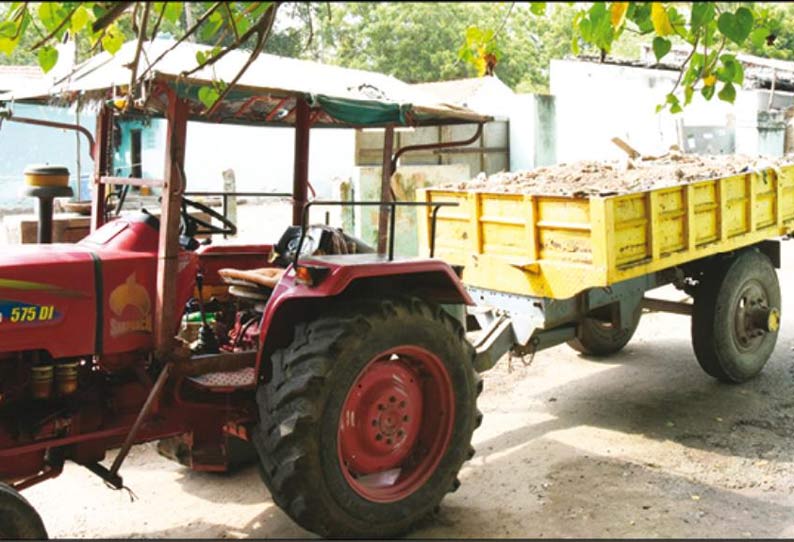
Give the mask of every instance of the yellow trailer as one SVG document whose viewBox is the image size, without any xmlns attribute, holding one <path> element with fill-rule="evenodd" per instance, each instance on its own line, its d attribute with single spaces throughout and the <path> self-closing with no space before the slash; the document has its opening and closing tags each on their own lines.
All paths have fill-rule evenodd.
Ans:
<svg viewBox="0 0 794 542">
<path fill-rule="evenodd" d="M 770 355 L 776 339 L 779 316 L 779 287 L 774 267 L 779 267 L 779 238 L 794 231 L 794 165 L 620 195 L 588 197 L 502 193 L 467 190 L 425 189 L 418 191 L 418 200 L 429 203 L 450 202 L 458 206 L 439 208 L 434 221 L 432 208 L 419 207 L 419 243 L 439 258 L 462 267 L 462 279 L 476 300 L 498 308 L 512 320 L 509 327 L 502 318 L 502 330 L 511 328 L 515 348 L 532 351 L 566 341 L 587 354 L 609 354 L 621 349 L 632 335 L 643 305 L 693 315 L 693 339 L 698 359 L 709 374 L 725 380 L 742 381 L 758 373 Z M 645 291 L 671 283 L 692 294 L 695 302 L 689 305 L 642 298 Z M 514 322 L 521 317 L 530 323 L 520 326 Z M 490 319 L 491 327 L 497 328 L 496 318 Z"/>
</svg>

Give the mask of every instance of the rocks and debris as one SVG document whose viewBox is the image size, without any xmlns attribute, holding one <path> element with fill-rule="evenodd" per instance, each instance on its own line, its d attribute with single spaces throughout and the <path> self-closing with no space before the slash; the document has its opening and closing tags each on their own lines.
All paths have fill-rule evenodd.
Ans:
<svg viewBox="0 0 794 542">
<path fill-rule="evenodd" d="M 604 161 L 586 160 L 514 172 L 502 172 L 489 176 L 482 173 L 472 180 L 449 184 L 440 188 L 494 192 L 571 196 L 576 197 L 603 196 L 636 192 L 734 175 L 747 171 L 755 171 L 794 163 L 794 155 L 778 158 L 764 158 L 741 155 L 698 155 L 682 153 L 677 147 L 673 147 L 666 155 L 655 157 L 640 156 L 633 158 L 628 156 L 622 160 Z"/>
</svg>

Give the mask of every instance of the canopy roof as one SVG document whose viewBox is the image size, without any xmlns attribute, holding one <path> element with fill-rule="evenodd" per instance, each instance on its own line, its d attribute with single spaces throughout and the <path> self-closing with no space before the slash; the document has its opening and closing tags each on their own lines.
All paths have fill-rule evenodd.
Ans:
<svg viewBox="0 0 794 542">
<path fill-rule="evenodd" d="M 188 76 L 182 75 L 198 66 L 197 53 L 208 54 L 212 47 L 184 42 L 176 46 L 174 40 L 156 39 L 143 44 L 138 73 L 145 73 L 151 62 L 156 65 L 145 74 L 143 87 L 152 90 L 154 83 L 167 84 L 190 103 L 190 120 L 247 124 L 294 124 L 296 116 L 292 113 L 297 98 L 306 98 L 313 108 L 312 125 L 349 126 L 427 125 L 485 122 L 491 118 L 454 104 L 441 102 L 431 93 L 383 74 L 264 54 L 258 56 L 224 100 L 211 120 L 204 115 L 206 108 L 198 98 L 199 91 L 217 81 L 230 82 L 249 58 L 249 52 L 232 50 L 212 66 L 204 68 Z M 130 65 L 134 58 L 137 42 L 128 42 L 114 55 L 104 52 L 82 63 L 68 77 L 52 86 L 33 85 L 0 94 L 0 101 L 71 104 L 79 100 L 97 100 L 121 96 L 131 77 Z M 162 104 L 155 100 L 147 100 L 134 106 L 139 113 L 162 116 Z"/>
</svg>

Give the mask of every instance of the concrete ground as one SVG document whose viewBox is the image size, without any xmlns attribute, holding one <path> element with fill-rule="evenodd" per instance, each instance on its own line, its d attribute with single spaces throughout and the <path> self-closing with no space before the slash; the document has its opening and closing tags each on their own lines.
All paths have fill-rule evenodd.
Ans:
<svg viewBox="0 0 794 542">
<path fill-rule="evenodd" d="M 690 345 L 688 318 L 658 313 L 644 315 L 636 336 L 624 351 L 605 362 L 590 361 L 563 346 L 539 353 L 530 367 L 514 360 L 511 371 L 505 359 L 485 376 L 485 390 L 480 399 L 485 421 L 473 438 L 478 455 L 461 472 L 462 487 L 443 501 L 439 514 L 422 525 L 412 536 L 450 538 L 499 537 L 794 537 L 794 319 L 794 284 L 787 278 L 794 267 L 794 243 L 785 243 L 781 279 L 783 291 L 783 326 L 775 352 L 763 374 L 751 382 L 740 386 L 720 384 L 700 371 Z M 136 448 L 123 469 L 124 480 L 138 497 L 132 502 L 127 492 L 107 489 L 103 482 L 82 468 L 69 464 L 61 477 L 23 492 L 41 513 L 52 537 L 182 537 L 310 537 L 274 505 L 254 466 L 232 475 L 197 474 L 158 456 L 152 443 Z M 672 290 L 672 299 L 684 295 Z"/>
</svg>

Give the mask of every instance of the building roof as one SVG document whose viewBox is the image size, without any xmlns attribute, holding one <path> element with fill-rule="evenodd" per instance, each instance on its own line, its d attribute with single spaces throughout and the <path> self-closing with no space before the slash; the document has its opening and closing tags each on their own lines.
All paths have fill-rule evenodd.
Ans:
<svg viewBox="0 0 794 542">
<path fill-rule="evenodd" d="M 437 100 L 460 107 L 467 108 L 484 115 L 504 115 L 506 107 L 509 110 L 509 102 L 516 94 L 496 76 L 485 76 L 483 77 L 462 79 L 427 83 L 415 84 L 417 88 L 430 94 Z"/>
<path fill-rule="evenodd" d="M 44 79 L 45 75 L 38 66 L 16 65 L 0 65 L 0 91 L 5 91 L 17 88 L 23 88 L 31 84 L 37 84 Z"/>
<path fill-rule="evenodd" d="M 742 53 L 735 54 L 737 60 L 742 63 L 744 70 L 744 80 L 743 87 L 748 88 L 770 88 L 773 84 L 777 90 L 794 91 L 794 62 L 768 58 Z M 668 69 L 678 70 L 680 66 L 690 54 L 691 48 L 680 46 L 674 47 L 665 59 L 664 65 L 659 66 L 656 61 L 651 46 L 647 44 L 642 44 L 640 64 L 644 67 Z"/>
<path fill-rule="evenodd" d="M 294 59 L 262 54 L 257 57 L 240 79 L 219 109 L 217 115 L 223 121 L 247 124 L 261 124 L 266 117 L 271 124 L 293 124 L 295 116 L 288 113 L 298 97 L 308 98 L 318 112 L 313 122 L 322 125 L 345 126 L 399 124 L 443 124 L 486 121 L 488 117 L 446 101 L 388 75 Z M 148 82 L 166 83 L 190 103 L 190 117 L 201 121 L 205 109 L 198 97 L 199 90 L 212 84 L 214 80 L 231 81 L 250 57 L 246 51 L 231 51 L 211 67 L 206 67 L 190 75 L 184 74 L 197 66 L 197 53 L 208 54 L 212 47 L 185 42 L 177 45 L 174 40 L 156 39 L 143 45 L 139 73 L 143 73 L 150 63 L 155 63 L 145 78 Z M 27 85 L 0 96 L 0 101 L 73 102 L 81 98 L 111 98 L 116 88 L 128 85 L 131 77 L 129 66 L 134 57 L 137 42 L 128 42 L 114 55 L 104 52 L 82 63 L 67 77 L 53 85 Z M 141 105 L 142 112 L 158 115 L 156 104 Z"/>
</svg>

